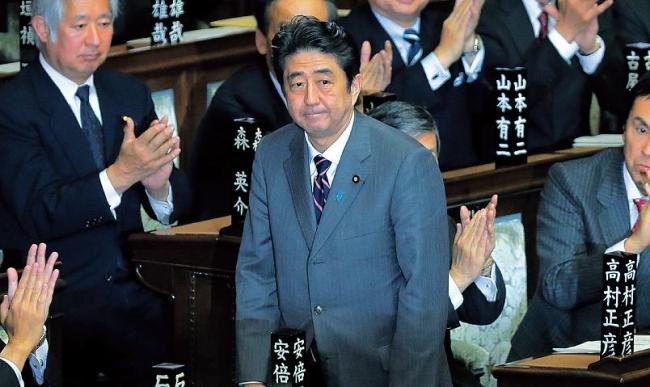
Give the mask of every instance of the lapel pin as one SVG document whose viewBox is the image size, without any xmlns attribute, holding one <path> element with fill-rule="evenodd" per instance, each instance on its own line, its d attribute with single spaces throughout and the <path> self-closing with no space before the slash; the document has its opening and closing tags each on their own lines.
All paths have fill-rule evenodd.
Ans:
<svg viewBox="0 0 650 387">
<path fill-rule="evenodd" d="M 343 198 L 344 197 L 344 193 L 342 192 L 337 192 L 336 199 L 337 201 L 341 201 Z"/>
<path fill-rule="evenodd" d="M 358 175 L 354 175 L 352 178 L 352 180 L 354 184 L 358 184 L 360 181 L 360 177 Z"/>
</svg>

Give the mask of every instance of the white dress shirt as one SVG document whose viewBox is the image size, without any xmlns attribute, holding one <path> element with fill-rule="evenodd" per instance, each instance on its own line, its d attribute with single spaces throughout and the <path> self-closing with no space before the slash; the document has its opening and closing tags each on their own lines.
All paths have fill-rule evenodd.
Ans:
<svg viewBox="0 0 650 387">
<path fill-rule="evenodd" d="M 44 382 L 44 375 L 47 364 L 47 355 L 49 350 L 49 346 L 47 340 L 45 340 L 42 345 L 29 355 L 28 360 L 35 382 L 41 386 Z M 9 360 L 2 357 L 0 357 L 0 361 L 7 363 L 14 372 L 21 387 L 24 387 L 24 382 L 19 368 Z M 6 332 L 2 326 L 0 326 L 0 340 L 6 345 L 9 339 Z"/>
<path fill-rule="evenodd" d="M 50 65 L 42 54 L 38 56 L 40 63 L 45 71 L 60 91 L 71 109 L 81 128 L 82 125 L 81 120 L 81 101 L 76 95 L 78 88 L 83 85 L 89 85 L 89 102 L 98 120 L 102 123 L 102 116 L 96 89 L 94 83 L 94 75 L 92 75 L 81 85 L 69 79 L 60 73 Z M 164 224 L 168 224 L 170 215 L 173 211 L 173 194 L 170 186 L 166 202 L 157 200 L 147 193 L 151 206 L 158 220 Z M 99 173 L 99 179 L 109 206 L 114 218 L 117 218 L 115 209 L 121 204 L 121 195 L 115 190 L 108 177 L 106 168 Z"/>
<path fill-rule="evenodd" d="M 404 31 L 409 28 L 413 29 L 420 32 L 420 26 L 421 20 L 419 16 L 416 21 L 412 26 L 405 28 L 400 26 L 396 23 L 378 12 L 371 6 L 371 10 L 380 24 L 392 40 L 397 51 L 401 57 L 404 63 L 408 63 L 407 59 L 410 43 L 404 40 Z M 451 79 L 451 73 L 440 62 L 433 51 L 420 60 L 419 66 L 421 65 L 426 75 L 432 90 L 437 90 L 446 82 Z M 459 86 L 466 82 L 471 83 L 477 79 L 481 70 L 484 60 L 485 54 L 485 50 L 482 46 L 471 64 L 468 63 L 467 59 L 463 54 L 462 61 L 465 72 L 460 74 L 453 82 L 455 87 Z"/>
<path fill-rule="evenodd" d="M 314 157 L 319 154 L 332 163 L 325 175 L 332 186 L 334 179 L 338 165 L 339 165 L 342 154 L 349 139 L 354 121 L 354 114 L 352 114 L 350 121 L 339 138 L 322 153 L 315 149 L 309 140 L 307 133 L 305 131 L 305 138 L 309 149 L 310 165 L 310 173 L 312 185 L 317 174 L 317 169 L 314 161 Z"/>
<path fill-rule="evenodd" d="M 590 75 L 594 73 L 604 58 L 605 48 L 605 44 L 600 35 L 596 37 L 600 47 L 595 52 L 588 55 L 583 55 L 579 52 L 579 48 L 577 42 L 568 42 L 555 28 L 556 20 L 549 15 L 548 20 L 548 33 L 547 37 L 563 59 L 570 64 L 572 58 L 577 55 L 579 61 L 584 72 Z M 538 0 L 522 0 L 534 30 L 534 35 L 538 36 L 541 28 L 541 24 L 538 19 L 539 15 L 543 12 L 543 7 Z"/>
<path fill-rule="evenodd" d="M 635 199 L 644 198 L 649 199 L 641 193 L 631 176 L 624 162 L 622 163 L 623 175 L 627 198 L 629 212 L 630 226 L 631 230 L 639 217 L 639 213 L 634 202 Z M 625 242 L 628 238 L 625 238 L 607 249 L 604 253 L 608 253 L 616 251 L 625 251 Z"/>
</svg>

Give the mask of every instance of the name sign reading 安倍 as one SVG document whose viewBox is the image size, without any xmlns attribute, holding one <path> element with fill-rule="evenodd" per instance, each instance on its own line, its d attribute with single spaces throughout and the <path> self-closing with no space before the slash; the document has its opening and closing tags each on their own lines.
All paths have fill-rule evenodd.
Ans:
<svg viewBox="0 0 650 387">
<path fill-rule="evenodd" d="M 307 353 L 304 330 L 283 329 L 276 332 L 271 335 L 271 347 L 272 385 L 279 386 L 305 387 L 307 380 L 306 359 Z"/>
<path fill-rule="evenodd" d="M 601 322 L 601 358 L 611 356 L 622 357 L 631 355 L 634 350 L 636 278 L 638 255 L 618 251 L 603 255 L 603 292 Z"/>
</svg>

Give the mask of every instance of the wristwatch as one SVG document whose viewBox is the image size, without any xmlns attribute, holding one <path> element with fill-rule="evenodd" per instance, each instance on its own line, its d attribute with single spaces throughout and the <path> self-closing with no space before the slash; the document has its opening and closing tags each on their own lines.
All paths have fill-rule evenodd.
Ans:
<svg viewBox="0 0 650 387">
<path fill-rule="evenodd" d="M 45 326 L 43 328 L 41 337 L 39 341 L 36 345 L 32 350 L 31 352 L 34 353 L 43 345 L 47 337 L 47 330 Z"/>
<path fill-rule="evenodd" d="M 474 40 L 473 45 L 471 50 L 469 51 L 464 52 L 465 55 L 476 55 L 482 49 L 483 45 L 482 39 L 481 38 L 479 34 L 475 34 L 474 36 Z"/>
</svg>

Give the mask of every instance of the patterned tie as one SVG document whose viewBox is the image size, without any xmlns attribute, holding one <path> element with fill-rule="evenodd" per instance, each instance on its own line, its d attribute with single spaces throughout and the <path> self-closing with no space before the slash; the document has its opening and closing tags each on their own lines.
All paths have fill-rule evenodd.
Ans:
<svg viewBox="0 0 650 387">
<path fill-rule="evenodd" d="M 99 168 L 105 168 L 104 153 L 104 143 L 102 127 L 89 102 L 89 95 L 90 87 L 87 85 L 83 85 L 77 89 L 76 96 L 81 100 L 80 113 L 82 128 L 90 144 L 91 150 L 96 163 Z"/>
<path fill-rule="evenodd" d="M 548 33 L 548 13 L 543 11 L 539 14 L 538 19 L 540 23 L 540 31 L 538 37 L 540 41 L 545 39 L 547 37 Z"/>
<path fill-rule="evenodd" d="M 422 49 L 421 49 L 419 33 L 415 29 L 409 28 L 404 31 L 403 39 L 410 44 L 409 52 L 408 50 L 407 66 L 411 66 L 417 63 L 420 58 L 422 54 Z"/>
<path fill-rule="evenodd" d="M 637 220 L 632 229 L 632 233 L 634 233 L 638 228 L 640 224 L 641 217 L 641 213 L 643 208 L 649 201 L 648 199 L 642 198 L 636 198 L 638 199 L 633 199 L 633 201 L 638 211 L 639 215 L 639 216 Z"/>
<path fill-rule="evenodd" d="M 314 156 L 314 162 L 318 173 L 314 179 L 313 190 L 313 199 L 316 218 L 318 224 L 320 220 L 323 210 L 324 209 L 331 186 L 326 174 L 331 165 L 331 161 L 327 160 L 321 155 Z"/>
</svg>

